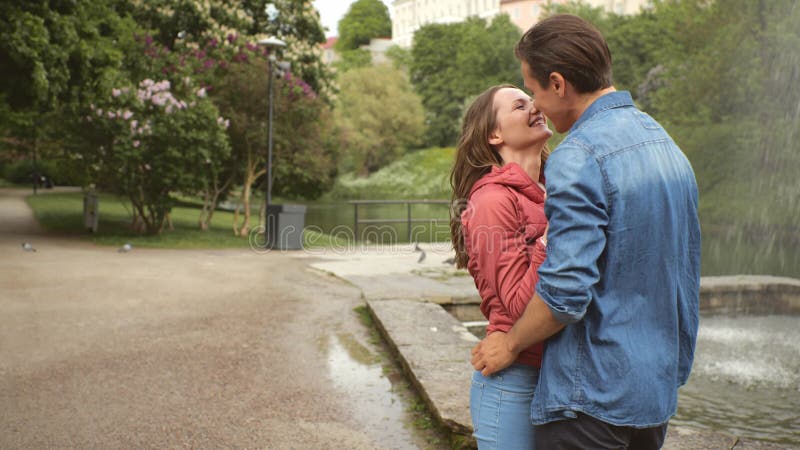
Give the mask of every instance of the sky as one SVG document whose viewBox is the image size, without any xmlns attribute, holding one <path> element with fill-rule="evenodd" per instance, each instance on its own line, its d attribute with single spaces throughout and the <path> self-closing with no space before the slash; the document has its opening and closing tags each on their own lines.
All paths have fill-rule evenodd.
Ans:
<svg viewBox="0 0 800 450">
<path fill-rule="evenodd" d="M 348 10 L 354 0 L 314 0 L 313 4 L 320 14 L 322 26 L 327 29 L 325 33 L 327 37 L 336 36 L 338 35 L 337 29 L 338 23 L 341 18 Z M 381 0 L 389 9 L 391 15 L 391 6 L 392 0 Z"/>
</svg>

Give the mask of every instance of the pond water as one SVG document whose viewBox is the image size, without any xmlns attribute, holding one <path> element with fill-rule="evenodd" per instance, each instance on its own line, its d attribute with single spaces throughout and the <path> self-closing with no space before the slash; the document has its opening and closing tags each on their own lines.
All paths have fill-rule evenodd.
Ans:
<svg viewBox="0 0 800 450">
<path fill-rule="evenodd" d="M 800 316 L 774 316 L 702 317 L 699 332 L 692 374 L 687 384 L 680 389 L 677 415 L 669 423 L 731 434 L 757 440 L 773 442 L 800 449 Z M 468 328 L 477 336 L 483 338 L 486 324 L 473 323 Z"/>
<path fill-rule="evenodd" d="M 729 317 L 702 317 L 692 375 L 680 392 L 678 413 L 671 423 L 728 432 L 744 437 L 787 444 L 794 448 L 800 447 L 800 316 L 749 316 Z"/>
<path fill-rule="evenodd" d="M 702 276 L 745 274 L 757 274 L 800 278 L 800 233 L 792 230 L 769 232 L 744 230 L 734 225 L 723 227 L 703 224 L 702 259 Z M 352 240 L 354 235 L 354 206 L 345 202 L 307 202 L 306 226 L 318 231 Z M 412 225 L 412 241 L 423 242 L 445 242 L 450 240 L 448 219 L 449 205 L 421 204 L 412 206 L 412 216 L 416 219 L 439 219 L 439 222 L 416 223 Z M 390 224 L 372 224 L 359 226 L 357 234 L 361 241 L 368 240 L 372 243 L 390 244 L 409 242 L 407 223 Z M 407 211 L 405 205 L 372 205 L 359 207 L 359 217 L 363 219 L 406 219 Z"/>
</svg>

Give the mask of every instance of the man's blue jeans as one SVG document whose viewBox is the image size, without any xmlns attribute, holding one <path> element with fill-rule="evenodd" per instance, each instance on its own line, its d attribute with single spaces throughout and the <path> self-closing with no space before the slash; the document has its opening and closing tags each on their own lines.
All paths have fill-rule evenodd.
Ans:
<svg viewBox="0 0 800 450">
<path fill-rule="evenodd" d="M 530 421 L 531 405 L 539 374 L 538 368 L 520 364 L 514 364 L 490 377 L 485 377 L 477 370 L 473 374 L 470 398 L 470 409 L 474 431 L 473 435 L 476 439 L 480 450 L 501 449 L 522 449 L 529 450 L 534 448 L 534 428 Z"/>
</svg>

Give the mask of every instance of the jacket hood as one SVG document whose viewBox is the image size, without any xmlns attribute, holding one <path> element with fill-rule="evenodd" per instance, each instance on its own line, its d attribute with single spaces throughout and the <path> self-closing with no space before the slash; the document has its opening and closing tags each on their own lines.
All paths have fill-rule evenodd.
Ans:
<svg viewBox="0 0 800 450">
<path fill-rule="evenodd" d="M 483 187 L 490 184 L 506 186 L 514 189 L 536 203 L 542 203 L 544 200 L 544 190 L 535 182 L 530 177 L 517 163 L 508 163 L 501 167 L 493 166 L 491 171 L 478 180 L 473 186 L 470 191 L 470 198 L 477 191 Z"/>
</svg>

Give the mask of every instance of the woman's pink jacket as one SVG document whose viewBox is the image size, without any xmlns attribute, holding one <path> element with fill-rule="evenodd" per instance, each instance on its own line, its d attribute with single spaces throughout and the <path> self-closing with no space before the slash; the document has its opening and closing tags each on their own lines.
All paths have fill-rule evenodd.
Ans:
<svg viewBox="0 0 800 450">
<path fill-rule="evenodd" d="M 481 310 L 488 320 L 487 335 L 495 331 L 507 332 L 521 316 L 533 295 L 538 278 L 537 270 L 544 260 L 546 255 L 544 246 L 538 238 L 545 232 L 547 222 L 544 212 L 545 191 L 535 182 L 514 162 L 500 167 L 495 167 L 475 184 L 471 190 L 467 207 L 462 214 L 461 218 L 469 269 L 482 299 Z M 538 344 L 520 353 L 517 362 L 538 367 L 541 363 L 543 344 Z"/>
</svg>

